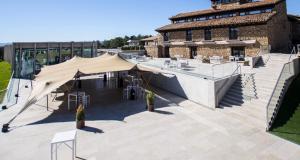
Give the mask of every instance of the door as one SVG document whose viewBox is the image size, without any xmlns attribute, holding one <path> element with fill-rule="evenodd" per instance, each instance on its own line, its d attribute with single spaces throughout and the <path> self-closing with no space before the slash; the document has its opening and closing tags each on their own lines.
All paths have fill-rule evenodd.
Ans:
<svg viewBox="0 0 300 160">
<path fill-rule="evenodd" d="M 164 47 L 164 52 L 165 58 L 170 58 L 169 47 Z"/>
<path fill-rule="evenodd" d="M 231 55 L 235 57 L 240 61 L 244 61 L 245 59 L 245 47 L 232 47 L 231 50 Z"/>
<path fill-rule="evenodd" d="M 190 50 L 190 58 L 193 59 L 197 56 L 197 47 L 191 47 Z"/>
</svg>

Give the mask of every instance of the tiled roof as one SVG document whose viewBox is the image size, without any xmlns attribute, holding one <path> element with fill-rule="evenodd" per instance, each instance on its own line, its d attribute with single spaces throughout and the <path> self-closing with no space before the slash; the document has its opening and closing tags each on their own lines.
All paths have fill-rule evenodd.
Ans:
<svg viewBox="0 0 300 160">
<path fill-rule="evenodd" d="M 215 19 L 203 21 L 192 22 L 180 23 L 170 24 L 157 29 L 156 31 L 160 32 L 161 31 L 167 31 L 185 29 L 194 28 L 198 28 L 214 26 L 221 26 L 236 25 L 240 24 L 242 25 L 253 24 L 266 23 L 270 18 L 276 14 L 276 12 L 271 12 L 273 13 L 265 13 L 252 15 L 240 16 L 233 17 L 227 18 Z"/>
<path fill-rule="evenodd" d="M 296 15 L 288 14 L 288 19 L 293 21 L 297 21 L 300 22 L 300 16 L 298 15 Z"/>
<path fill-rule="evenodd" d="M 154 36 L 140 40 L 143 41 L 153 41 L 158 39 L 158 36 Z"/>
<path fill-rule="evenodd" d="M 213 9 L 202 10 L 191 12 L 182 13 L 175 15 L 177 16 L 170 17 L 170 20 L 172 20 L 180 18 L 190 17 L 204 15 L 209 14 L 222 12 L 227 11 L 243 9 L 254 8 L 258 7 L 262 7 L 271 5 L 276 4 L 284 0 L 263 0 L 261 1 L 260 1 L 248 3 L 237 5 L 225 5 L 220 8 L 216 9 L 211 8 Z"/>
</svg>

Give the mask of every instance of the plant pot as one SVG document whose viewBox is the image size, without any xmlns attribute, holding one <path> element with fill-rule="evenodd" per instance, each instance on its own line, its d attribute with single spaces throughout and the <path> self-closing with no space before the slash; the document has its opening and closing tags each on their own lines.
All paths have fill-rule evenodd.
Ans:
<svg viewBox="0 0 300 160">
<path fill-rule="evenodd" d="M 76 121 L 76 127 L 77 129 L 81 129 L 85 127 L 85 121 L 83 120 L 79 121 Z"/>
<path fill-rule="evenodd" d="M 148 111 L 150 112 L 154 112 L 154 104 L 148 104 Z"/>
<path fill-rule="evenodd" d="M 248 61 L 244 61 L 244 66 L 249 66 L 250 64 L 250 62 Z"/>
</svg>

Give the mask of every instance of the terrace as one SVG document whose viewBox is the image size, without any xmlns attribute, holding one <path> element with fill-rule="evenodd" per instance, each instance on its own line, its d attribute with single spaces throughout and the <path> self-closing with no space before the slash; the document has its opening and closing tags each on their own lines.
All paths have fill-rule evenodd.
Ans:
<svg viewBox="0 0 300 160">
<path fill-rule="evenodd" d="M 145 103 L 143 100 L 133 101 L 124 101 L 120 90 L 111 88 L 111 89 L 99 87 L 102 81 L 93 80 L 83 81 L 83 89 L 93 95 L 91 105 L 86 110 L 86 128 L 82 130 L 78 130 L 77 159 L 153 159 L 179 159 L 276 159 L 298 159 L 300 150 L 297 145 L 283 140 L 267 133 L 265 131 L 257 121 L 249 120 L 246 115 L 250 113 L 243 115 L 235 110 L 235 112 L 228 112 L 228 110 L 218 110 L 214 111 L 206 109 L 197 104 L 159 89 L 154 89 L 157 94 L 156 103 L 156 112 L 150 113 L 145 110 Z M 13 130 L 6 134 L 1 134 L 0 141 L 3 146 L 0 151 L 1 159 L 43 159 L 50 158 L 50 142 L 55 133 L 75 129 L 75 115 L 74 111 L 67 111 L 66 103 L 60 95 L 55 101 L 49 100 L 49 111 L 46 110 L 46 98 L 41 100 L 17 118 L 12 125 Z M 21 108 L 31 90 L 23 87 L 20 90 L 20 103 L 9 110 L 0 113 L 0 123 L 3 124 Z M 71 152 L 66 147 L 61 147 L 58 154 L 58 159 L 71 159 Z M 21 81 L 22 86 L 26 85 L 30 85 L 30 81 Z M 237 118 L 242 115 L 245 118 Z M 231 154 L 233 150 L 235 154 Z"/>
</svg>

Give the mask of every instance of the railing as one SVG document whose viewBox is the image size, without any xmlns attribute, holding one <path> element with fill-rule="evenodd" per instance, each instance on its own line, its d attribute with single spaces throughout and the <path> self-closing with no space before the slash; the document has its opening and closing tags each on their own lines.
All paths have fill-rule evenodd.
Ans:
<svg viewBox="0 0 300 160">
<path fill-rule="evenodd" d="M 276 82 L 276 84 L 273 90 L 270 98 L 267 105 L 266 120 L 267 118 L 267 131 L 269 131 L 272 126 L 275 119 L 277 115 L 281 105 L 283 98 L 284 95 L 288 88 L 286 85 L 287 80 L 294 76 L 295 75 L 294 70 L 291 70 L 292 67 L 293 69 L 293 64 L 294 64 L 291 60 L 292 57 L 295 52 L 295 47 L 294 47 L 290 55 L 288 62 L 284 64 L 284 65 Z"/>
<path fill-rule="evenodd" d="M 236 75 L 237 69 L 241 70 L 238 64 L 236 63 L 228 63 L 203 66 L 201 66 L 201 68 L 197 68 L 200 66 L 191 66 L 196 70 L 191 71 L 183 70 L 186 68 L 182 67 L 182 68 L 177 66 L 177 61 L 176 64 L 171 64 L 174 62 L 171 62 L 170 66 L 166 66 L 163 61 L 166 60 L 170 60 L 168 59 L 161 59 L 159 60 L 157 59 L 156 63 L 140 62 L 138 62 L 134 60 L 130 60 L 131 62 L 136 63 L 138 63 L 147 66 L 159 68 L 163 70 L 184 74 L 197 77 L 215 81 L 229 77 L 231 77 L 231 73 L 235 73 Z M 188 59 L 188 63 L 192 63 L 192 61 Z M 207 68 L 202 68 L 204 67 L 206 67 Z"/>
<path fill-rule="evenodd" d="M 10 106 L 16 104 L 17 102 L 17 98 L 16 94 L 17 95 L 19 90 L 19 86 L 20 80 L 18 79 L 13 78 L 14 76 L 14 72 L 12 72 L 10 80 L 6 89 L 2 91 L 0 91 L 1 92 L 4 94 L 3 101 L 2 100 L 2 105 Z"/>
<path fill-rule="evenodd" d="M 290 54 L 289 61 L 289 63 L 292 59 L 292 56 L 295 55 L 296 56 L 297 55 L 296 48 L 297 47 L 293 47 L 293 48 Z"/>
</svg>

